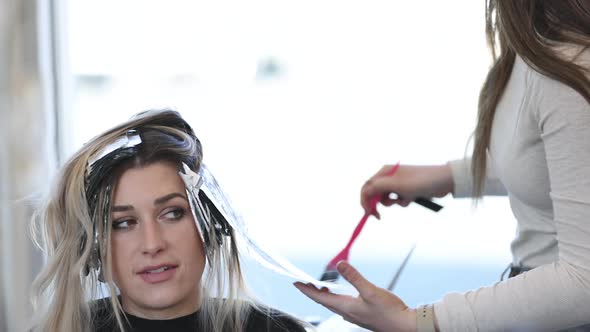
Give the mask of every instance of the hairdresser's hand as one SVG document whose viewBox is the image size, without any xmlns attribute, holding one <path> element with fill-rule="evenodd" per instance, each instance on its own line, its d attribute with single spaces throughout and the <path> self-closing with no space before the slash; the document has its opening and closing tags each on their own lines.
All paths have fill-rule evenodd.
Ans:
<svg viewBox="0 0 590 332">
<path fill-rule="evenodd" d="M 297 282 L 294 284 L 300 291 L 313 300 L 341 316 L 348 321 L 373 331 L 416 331 L 416 314 L 415 310 L 408 308 L 402 300 L 390 292 L 376 286 L 364 278 L 356 269 L 346 262 L 340 262 L 337 267 L 342 276 L 358 290 L 360 296 L 354 297 L 331 293 L 327 288 L 317 289 L 314 285 Z"/>
<path fill-rule="evenodd" d="M 392 177 L 386 174 L 394 165 L 385 165 L 362 186 L 361 193 L 361 205 L 366 212 L 369 212 L 379 219 L 380 216 L 376 210 L 370 211 L 370 203 L 372 197 L 379 196 L 383 205 L 388 206 L 395 204 L 406 206 L 419 197 L 425 198 L 442 197 L 452 192 L 454 187 L 451 169 L 449 165 L 426 166 L 419 166 L 401 165 Z"/>
</svg>

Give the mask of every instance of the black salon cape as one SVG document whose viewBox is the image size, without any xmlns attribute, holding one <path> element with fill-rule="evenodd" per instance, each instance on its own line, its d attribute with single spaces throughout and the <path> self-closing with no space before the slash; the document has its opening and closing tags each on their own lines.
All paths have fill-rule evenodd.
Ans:
<svg viewBox="0 0 590 332">
<path fill-rule="evenodd" d="M 271 310 L 270 314 L 256 310 L 251 310 L 244 328 L 243 332 L 305 332 L 305 329 L 299 323 L 289 316 L 276 310 Z M 168 320 L 150 320 L 126 314 L 130 324 L 127 327 L 126 332 L 150 332 L 154 331 L 187 332 L 202 332 L 197 330 L 198 322 L 198 312 L 189 315 Z M 112 313 L 110 299 L 101 299 L 93 303 L 93 311 L 95 316 L 94 327 L 94 332 L 118 332 L 119 329 L 115 319 L 110 317 Z"/>
</svg>

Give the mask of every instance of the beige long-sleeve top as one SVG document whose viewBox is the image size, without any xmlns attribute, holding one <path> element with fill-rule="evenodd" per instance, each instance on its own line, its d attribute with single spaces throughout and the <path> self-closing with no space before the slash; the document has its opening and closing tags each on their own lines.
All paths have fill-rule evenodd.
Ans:
<svg viewBox="0 0 590 332">
<path fill-rule="evenodd" d="M 507 194 L 518 225 L 517 234 L 512 244 L 513 262 L 534 269 L 521 275 L 493 285 L 461 294 L 455 293 L 448 294 L 433 306 L 441 331 L 553 331 L 590 323 L 590 104 L 576 91 L 561 83 L 538 73 L 517 57 L 509 82 L 496 111 L 489 153 L 489 168 L 485 194 Z M 471 183 L 469 159 L 450 162 L 455 184 L 454 197 L 471 196 Z M 584 64 L 590 63 L 590 51 L 575 59 Z"/>
</svg>

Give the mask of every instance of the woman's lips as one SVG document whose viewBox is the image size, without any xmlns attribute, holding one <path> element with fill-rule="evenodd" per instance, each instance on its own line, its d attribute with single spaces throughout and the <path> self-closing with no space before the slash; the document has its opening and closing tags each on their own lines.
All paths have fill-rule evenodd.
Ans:
<svg viewBox="0 0 590 332">
<path fill-rule="evenodd" d="M 160 266 L 148 267 L 144 269 L 137 274 L 146 282 L 152 284 L 164 282 L 170 279 L 174 276 L 177 269 L 177 265 L 158 265 Z"/>
</svg>

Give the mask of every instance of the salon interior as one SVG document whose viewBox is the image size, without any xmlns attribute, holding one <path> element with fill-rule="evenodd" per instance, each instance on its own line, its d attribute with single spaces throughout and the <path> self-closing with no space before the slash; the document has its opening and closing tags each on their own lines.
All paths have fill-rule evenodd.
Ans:
<svg viewBox="0 0 590 332">
<path fill-rule="evenodd" d="M 30 219 L 60 166 L 90 138 L 143 110 L 167 108 L 179 111 L 193 126 L 204 147 L 204 159 L 244 219 L 250 236 L 268 253 L 280 257 L 307 276 L 319 279 L 327 263 L 345 246 L 364 212 L 358 201 L 362 184 L 384 164 L 432 164 L 463 157 L 469 149 L 479 88 L 490 60 L 485 42 L 482 5 L 476 1 L 427 1 L 429 10 L 423 12 L 424 2 L 313 0 L 290 1 L 78 0 L 0 0 L 0 303 L 0 331 L 24 331 L 33 312 L 30 300 L 31 285 L 46 259 L 30 238 Z M 516 225 L 504 198 L 488 198 L 475 210 L 470 200 L 460 201 L 447 197 L 435 200 L 445 208 L 435 213 L 416 204 L 406 207 L 379 208 L 381 219 L 370 218 L 351 249 L 349 261 L 375 285 L 390 288 L 410 306 L 435 301 L 447 292 L 467 290 L 495 282 L 510 259 L 509 245 Z M 298 292 L 291 284 L 297 279 L 264 266 L 254 258 L 245 258 L 244 271 L 252 293 L 263 302 L 315 325 L 319 331 L 363 331 Z M 422 10 L 420 19 L 411 14 Z M 431 61 L 436 49 L 438 61 Z M 443 10 L 453 17 L 437 14 Z"/>
</svg>

